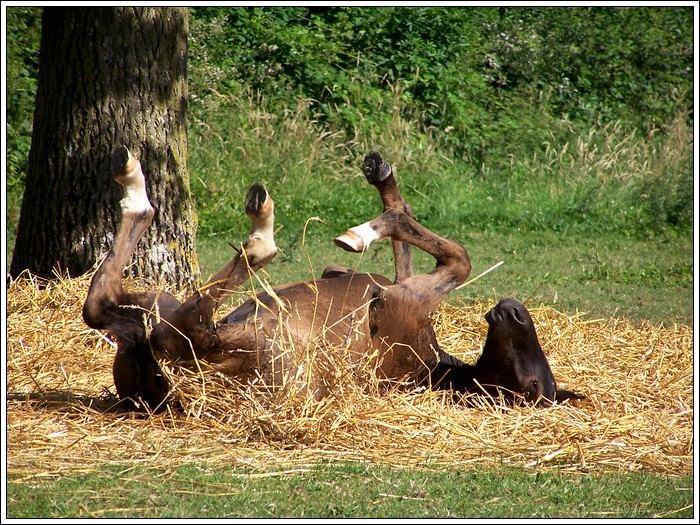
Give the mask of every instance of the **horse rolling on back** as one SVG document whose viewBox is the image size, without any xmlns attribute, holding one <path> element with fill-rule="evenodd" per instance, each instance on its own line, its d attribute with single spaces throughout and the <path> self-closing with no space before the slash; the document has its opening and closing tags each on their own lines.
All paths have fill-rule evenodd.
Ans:
<svg viewBox="0 0 700 525">
<path fill-rule="evenodd" d="M 122 145 L 112 155 L 112 174 L 124 190 L 121 220 L 111 248 L 92 279 L 82 314 L 88 326 L 109 332 L 118 343 L 112 373 L 119 398 L 129 407 L 157 411 L 166 405 L 170 388 L 159 367 L 157 359 L 165 359 L 188 366 L 198 360 L 243 383 L 259 377 L 274 382 L 294 364 L 285 360 L 280 329 L 298 345 L 317 341 L 341 347 L 357 363 L 372 357 L 379 377 L 411 385 L 496 396 L 509 400 L 546 405 L 582 396 L 558 389 L 527 308 L 515 299 L 504 299 L 485 315 L 489 327 L 482 354 L 475 365 L 467 364 L 441 350 L 430 319 L 449 293 L 466 280 L 471 270 L 470 257 L 460 244 L 439 236 L 418 223 L 400 193 L 391 166 L 375 151 L 365 156 L 363 174 L 378 191 L 384 208 L 378 217 L 350 229 L 334 240 L 345 251 L 364 252 L 372 242 L 388 239 L 392 242 L 396 274 L 394 282 L 384 276 L 329 266 L 319 279 L 288 284 L 249 299 L 217 323 L 213 320 L 216 310 L 232 292 L 273 259 L 277 251 L 274 239 L 274 202 L 262 184 L 254 184 L 246 194 L 245 210 L 252 224 L 249 234 L 234 257 L 198 291 L 182 303 L 166 291 L 130 292 L 123 289 L 122 274 L 143 234 L 152 222 L 154 211 L 148 199 L 140 162 Z M 430 273 L 414 274 L 411 261 L 412 245 L 434 256 L 437 265 Z"/>
</svg>

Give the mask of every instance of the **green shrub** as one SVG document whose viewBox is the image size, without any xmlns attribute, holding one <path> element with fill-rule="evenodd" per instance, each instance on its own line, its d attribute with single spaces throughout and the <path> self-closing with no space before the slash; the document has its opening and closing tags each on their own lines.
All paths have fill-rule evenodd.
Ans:
<svg viewBox="0 0 700 525">
<path fill-rule="evenodd" d="M 379 210 L 377 200 L 365 184 L 359 169 L 364 153 L 378 148 L 396 168 L 403 194 L 411 202 L 418 217 L 426 225 L 449 236 L 462 237 L 480 230 L 538 230 L 623 233 L 641 237 L 661 233 L 667 228 L 688 228 L 692 220 L 692 134 L 682 113 L 655 136 L 645 136 L 618 121 L 583 132 L 563 122 L 531 156 L 522 158 L 512 154 L 501 162 L 478 166 L 444 154 L 444 148 L 416 123 L 403 118 L 401 90 L 394 91 L 394 110 L 381 123 L 383 128 L 359 130 L 352 141 L 319 119 L 308 100 L 298 99 L 294 105 L 272 112 L 269 100 L 250 94 L 210 96 L 190 129 L 190 162 L 193 190 L 200 216 L 200 232 L 205 236 L 246 229 L 241 202 L 247 186 L 257 179 L 265 182 L 277 200 L 282 242 L 295 242 L 309 217 L 318 217 L 325 222 L 314 226 L 319 235 L 331 237 L 360 219 L 373 217 Z"/>
<path fill-rule="evenodd" d="M 38 55 L 41 20 L 41 8 L 8 7 L 6 12 L 7 20 L 7 97 L 6 134 L 7 144 L 7 182 L 9 187 L 14 188 L 23 184 L 31 140 L 33 112 L 38 73 Z"/>
<path fill-rule="evenodd" d="M 318 117 L 353 140 L 357 134 L 384 128 L 398 90 L 401 95 L 402 117 L 419 125 L 456 156 L 477 165 L 498 162 L 510 155 L 528 155 L 539 149 L 548 131 L 563 119 L 584 127 L 620 120 L 646 133 L 670 121 L 680 109 L 687 111 L 692 107 L 690 84 L 692 75 L 692 8 L 299 8 L 194 8 L 192 68 L 208 63 L 221 91 L 237 82 L 266 95 L 274 106 L 298 95 L 309 100 Z M 200 96 L 212 87 L 210 74 L 194 74 L 193 90 Z M 668 93 L 676 93 L 675 100 L 668 100 Z"/>
</svg>

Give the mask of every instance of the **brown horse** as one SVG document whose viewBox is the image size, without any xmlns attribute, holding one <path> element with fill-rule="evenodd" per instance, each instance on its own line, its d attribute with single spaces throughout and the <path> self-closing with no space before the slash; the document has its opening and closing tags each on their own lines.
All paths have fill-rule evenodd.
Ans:
<svg viewBox="0 0 700 525">
<path fill-rule="evenodd" d="M 245 207 L 252 229 L 236 255 L 206 285 L 183 303 L 167 292 L 126 292 L 122 286 L 122 273 L 143 233 L 150 226 L 154 212 L 148 199 L 140 162 L 122 145 L 112 155 L 112 172 L 124 191 L 121 222 L 110 251 L 94 275 L 82 313 L 88 326 L 110 332 L 119 345 L 112 369 L 118 396 L 131 405 L 158 411 L 167 400 L 169 388 L 155 358 L 164 358 L 187 365 L 202 360 L 229 377 L 245 382 L 260 376 L 273 382 L 293 366 L 283 347 L 290 341 L 297 345 L 316 344 L 340 346 L 356 363 L 371 357 L 380 377 L 435 388 L 448 388 L 458 392 L 476 392 L 545 404 L 580 396 L 558 389 L 527 309 L 514 299 L 503 299 L 486 316 L 489 329 L 482 355 L 475 365 L 466 364 L 440 349 L 430 319 L 450 291 L 465 281 L 471 270 L 470 258 L 462 245 L 439 236 L 419 224 L 399 192 L 391 166 L 376 152 L 366 155 L 362 169 L 367 179 L 379 192 L 385 211 L 373 220 L 348 230 L 334 242 L 348 251 L 363 252 L 373 241 L 392 239 L 397 279 L 393 282 L 383 276 L 336 267 L 327 267 L 320 279 L 289 284 L 247 300 L 219 322 L 213 323 L 214 313 L 226 297 L 272 259 L 277 251 L 273 236 L 274 204 L 263 184 L 254 184 L 247 193 Z M 428 274 L 413 274 L 410 251 L 413 245 L 435 256 L 437 266 Z"/>
</svg>

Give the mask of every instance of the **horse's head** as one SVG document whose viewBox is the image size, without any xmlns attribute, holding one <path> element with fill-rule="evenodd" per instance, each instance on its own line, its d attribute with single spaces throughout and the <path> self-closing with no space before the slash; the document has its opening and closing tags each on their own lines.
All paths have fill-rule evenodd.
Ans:
<svg viewBox="0 0 700 525">
<path fill-rule="evenodd" d="M 531 316 L 523 304 L 511 297 L 502 300 L 485 315 L 489 327 L 482 355 L 477 363 L 476 379 L 490 393 L 494 395 L 500 393 L 512 400 L 522 399 L 529 403 L 546 404 L 571 398 L 582 398 L 577 394 L 564 390 L 557 390 L 556 383 L 547 359 L 540 345 Z"/>
</svg>

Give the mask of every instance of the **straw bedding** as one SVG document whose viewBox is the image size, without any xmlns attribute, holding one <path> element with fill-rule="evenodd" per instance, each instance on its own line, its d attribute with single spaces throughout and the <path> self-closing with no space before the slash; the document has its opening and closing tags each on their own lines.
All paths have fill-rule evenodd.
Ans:
<svg viewBox="0 0 700 525">
<path fill-rule="evenodd" d="M 23 280 L 13 282 L 8 288 L 7 351 L 7 463 L 9 479 L 28 481 L 90 471 L 103 464 L 169 469 L 184 463 L 290 469 L 302 468 L 325 461 L 367 461 L 401 467 L 443 467 L 470 469 L 500 466 L 580 472 L 647 470 L 675 476 L 692 473 L 693 392 L 692 387 L 692 328 L 682 325 L 660 326 L 617 319 L 591 319 L 583 315 L 570 316 L 547 306 L 528 306 L 559 386 L 586 394 L 587 400 L 545 409 L 503 406 L 475 401 L 467 408 L 443 392 L 405 391 L 380 385 L 370 368 L 351 368 L 337 351 L 327 348 L 294 349 L 299 358 L 324 370 L 330 394 L 318 401 L 306 387 L 309 367 L 279 386 L 235 385 L 205 367 L 194 372 L 170 366 L 164 367 L 185 412 L 147 416 L 110 410 L 115 401 L 111 369 L 114 347 L 106 337 L 82 323 L 81 308 L 90 280 L 86 277 L 45 283 Z M 446 351 L 471 363 L 477 358 L 487 330 L 483 315 L 491 305 L 484 302 L 461 306 L 445 305 L 434 318 L 438 337 Z"/>
</svg>

